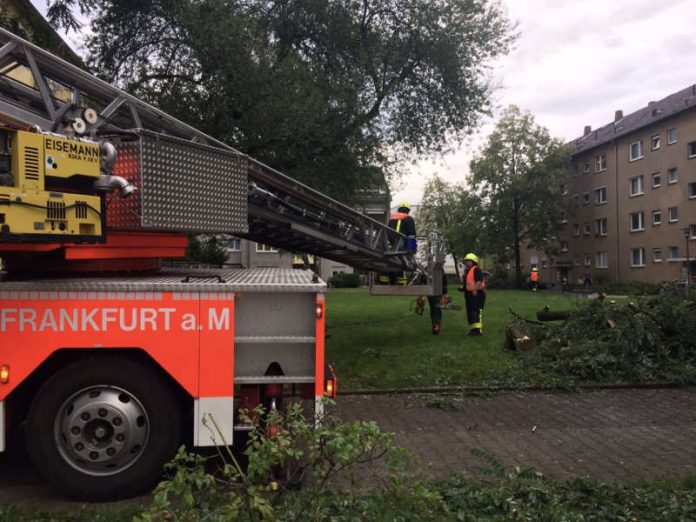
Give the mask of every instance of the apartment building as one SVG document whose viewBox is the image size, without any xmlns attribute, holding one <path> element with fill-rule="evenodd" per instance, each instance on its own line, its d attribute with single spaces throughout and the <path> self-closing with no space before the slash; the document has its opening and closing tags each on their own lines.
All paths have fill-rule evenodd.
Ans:
<svg viewBox="0 0 696 522">
<path fill-rule="evenodd" d="M 586 126 L 582 136 L 570 143 L 575 149 L 568 175 L 561 189 L 565 209 L 563 229 L 558 236 L 560 254 L 552 260 L 535 251 L 528 252 L 528 267 L 539 266 L 546 281 L 557 282 L 566 277 L 573 282 L 588 275 L 593 279 L 602 278 L 617 282 L 639 281 L 656 283 L 686 277 L 688 256 L 693 277 L 696 273 L 696 206 L 696 84 L 626 115 L 618 109 L 611 123 L 594 130 Z"/>
</svg>

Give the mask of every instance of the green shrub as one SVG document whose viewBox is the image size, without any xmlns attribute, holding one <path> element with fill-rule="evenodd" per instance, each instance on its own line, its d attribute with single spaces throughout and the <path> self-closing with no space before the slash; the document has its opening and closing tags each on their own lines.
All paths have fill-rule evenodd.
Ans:
<svg viewBox="0 0 696 522">
<path fill-rule="evenodd" d="M 440 482 L 435 489 L 441 496 L 447 513 L 442 520 L 504 522 L 512 520 L 529 521 L 624 521 L 628 522 L 694 520 L 696 516 L 696 489 L 686 481 L 674 485 L 655 482 L 636 485 L 609 484 L 586 478 L 581 478 L 563 482 L 551 480 L 531 468 L 518 468 L 508 471 L 499 466 L 494 469 L 495 480 L 483 482 L 464 476 L 458 476 L 450 480 Z"/>
<path fill-rule="evenodd" d="M 360 278 L 359 274 L 353 273 L 337 273 L 328 279 L 328 284 L 334 288 L 357 288 L 360 284 Z"/>
<path fill-rule="evenodd" d="M 608 281 L 602 282 L 595 280 L 595 284 L 591 287 L 593 291 L 600 292 L 610 295 L 648 296 L 659 294 L 662 285 L 658 284 L 642 282 L 618 283 L 612 283 Z"/>
<path fill-rule="evenodd" d="M 696 382 L 696 303 L 671 296 L 657 296 L 635 300 L 625 305 L 598 299 L 583 304 L 561 325 L 533 327 L 534 335 L 539 341 L 538 350 L 527 357 L 527 363 L 535 367 L 580 380 L 601 381 L 644 382 L 662 381 L 679 382 Z"/>
<path fill-rule="evenodd" d="M 206 471 L 204 458 L 181 449 L 173 462 L 167 466 L 171 476 L 157 487 L 153 505 L 135 520 L 142 522 L 161 520 L 265 520 L 269 521 L 292 520 L 345 520 L 340 514 L 364 508 L 366 517 L 376 506 L 361 500 L 361 494 L 353 493 L 359 485 L 356 473 L 358 467 L 380 461 L 380 465 L 371 470 L 370 480 L 387 486 L 380 489 L 384 495 L 407 499 L 412 510 L 425 509 L 438 499 L 437 495 L 405 479 L 405 452 L 392 444 L 392 434 L 381 432 L 376 423 L 364 421 L 344 423 L 332 415 L 323 415 L 317 423 L 303 415 L 301 405 L 294 403 L 285 412 L 273 411 L 266 413 L 260 408 L 243 414 L 243 422 L 254 424 L 245 452 L 248 462 L 244 470 L 230 450 L 221 450 L 219 470 L 212 473 Z M 349 487 L 349 492 L 337 494 L 329 490 L 329 485 L 338 480 Z M 213 418 L 208 418 L 213 433 L 219 432 Z M 394 506 L 401 506 L 401 502 L 394 502 Z"/>
</svg>

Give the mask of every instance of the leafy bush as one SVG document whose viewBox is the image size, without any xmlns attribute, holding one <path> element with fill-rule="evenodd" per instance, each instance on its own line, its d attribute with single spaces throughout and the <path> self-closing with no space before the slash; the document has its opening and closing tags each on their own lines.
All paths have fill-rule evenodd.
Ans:
<svg viewBox="0 0 696 522">
<path fill-rule="evenodd" d="M 596 280 L 591 290 L 597 292 L 601 292 L 610 295 L 648 296 L 660 294 L 661 285 L 652 283 L 641 282 L 617 283 L 605 282 L 601 283 Z"/>
<path fill-rule="evenodd" d="M 220 469 L 215 473 L 206 472 L 204 458 L 181 449 L 173 462 L 167 466 L 172 476 L 157 487 L 153 505 L 136 520 L 143 522 L 162 520 L 324 520 L 331 517 L 335 520 L 345 520 L 340 514 L 350 513 L 354 509 L 364 509 L 366 517 L 375 506 L 360 501 L 360 495 L 353 493 L 358 485 L 356 474 L 357 468 L 385 459 L 385 464 L 371 470 L 374 485 L 383 484 L 382 494 L 396 498 L 407 497 L 413 510 L 425 510 L 438 496 L 404 479 L 405 452 L 392 444 L 392 434 L 382 433 L 375 422 L 343 423 L 330 414 L 322 416 L 319 423 L 305 417 L 300 404 L 292 404 L 284 413 L 273 411 L 266 413 L 260 407 L 244 414 L 243 422 L 254 424 L 245 453 L 249 462 L 244 470 L 230 450 L 220 451 Z M 328 485 L 338 480 L 350 487 L 349 493 L 331 493 Z M 219 433 L 213 419 L 208 419 L 212 430 Z M 306 486 L 299 492 L 302 482 Z"/>
<path fill-rule="evenodd" d="M 439 483 L 435 488 L 442 498 L 447 515 L 442 520 L 503 522 L 512 520 L 529 521 L 617 521 L 636 522 L 643 520 L 671 522 L 677 520 L 694 520 L 696 516 L 696 489 L 687 482 L 673 485 L 656 482 L 639 485 L 608 484 L 585 478 L 562 482 L 551 480 L 531 468 L 517 468 L 507 471 L 498 464 L 493 464 L 494 481 L 484 482 L 461 476 Z"/>
<path fill-rule="evenodd" d="M 360 278 L 359 274 L 353 273 L 338 273 L 329 278 L 328 284 L 334 288 L 357 288 L 360 283 Z"/>
<path fill-rule="evenodd" d="M 513 287 L 513 279 L 505 268 L 501 265 L 496 265 L 493 270 L 489 277 L 486 278 L 486 284 L 488 288 L 497 289 L 507 289 Z"/>
<path fill-rule="evenodd" d="M 539 349 L 529 357 L 528 362 L 536 367 L 582 380 L 602 381 L 646 382 L 667 380 L 675 382 L 696 382 L 696 303 L 669 296 L 656 296 L 621 305 L 601 300 L 594 300 L 580 306 L 563 325 L 534 327 L 532 332 L 539 343 Z"/>
</svg>

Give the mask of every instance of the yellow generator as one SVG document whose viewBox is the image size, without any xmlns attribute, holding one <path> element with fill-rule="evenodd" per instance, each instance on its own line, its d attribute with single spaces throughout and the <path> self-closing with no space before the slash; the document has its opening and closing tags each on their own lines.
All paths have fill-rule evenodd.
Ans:
<svg viewBox="0 0 696 522">
<path fill-rule="evenodd" d="M 102 161 L 103 147 L 93 141 L 72 139 L 60 136 L 0 128 L 0 242 L 96 242 L 104 240 L 103 202 L 99 185 L 104 178 L 100 168 Z"/>
</svg>

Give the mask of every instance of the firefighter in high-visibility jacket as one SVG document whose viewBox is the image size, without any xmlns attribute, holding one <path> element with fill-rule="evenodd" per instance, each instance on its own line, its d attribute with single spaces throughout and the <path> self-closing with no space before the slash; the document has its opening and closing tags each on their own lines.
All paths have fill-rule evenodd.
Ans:
<svg viewBox="0 0 696 522">
<path fill-rule="evenodd" d="M 465 298 L 467 313 L 467 317 L 470 329 L 469 335 L 476 336 L 482 335 L 483 326 L 482 317 L 482 313 L 485 305 L 486 295 L 486 286 L 484 277 L 479 265 L 479 259 L 475 254 L 470 253 L 465 256 L 464 261 L 466 269 L 464 276 L 464 283 L 463 287 Z"/>
<path fill-rule="evenodd" d="M 415 220 L 409 215 L 410 211 L 410 204 L 403 202 L 398 205 L 397 212 L 390 215 L 389 227 L 409 237 L 415 237 L 416 233 Z"/>
<path fill-rule="evenodd" d="M 389 227 L 406 236 L 406 241 L 404 245 L 404 250 L 414 251 L 417 249 L 415 220 L 409 215 L 410 209 L 410 205 L 406 202 L 401 202 L 397 208 L 397 212 L 391 214 L 388 224 Z M 378 279 L 380 284 L 393 284 L 396 282 L 403 285 L 407 283 L 406 273 L 401 273 L 397 274 L 393 273 L 381 273 Z"/>
<path fill-rule="evenodd" d="M 530 273 L 529 280 L 529 284 L 532 291 L 536 292 L 538 288 L 539 276 L 538 267 L 533 267 Z"/>
</svg>

